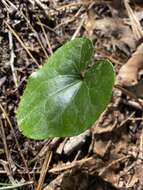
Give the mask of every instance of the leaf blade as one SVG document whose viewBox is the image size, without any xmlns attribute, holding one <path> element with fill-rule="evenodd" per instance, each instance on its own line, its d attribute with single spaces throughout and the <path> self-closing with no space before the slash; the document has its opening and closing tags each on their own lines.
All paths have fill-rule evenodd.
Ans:
<svg viewBox="0 0 143 190">
<path fill-rule="evenodd" d="M 28 137 L 34 139 L 45 139 L 50 137 L 61 136 L 71 136 L 76 135 L 82 132 L 86 129 L 89 128 L 104 110 L 110 98 L 114 81 L 114 73 L 112 65 L 107 61 L 102 62 L 95 64 L 92 68 L 88 69 L 86 73 L 84 78 L 81 77 L 81 72 L 87 69 L 92 53 L 93 49 L 92 44 L 88 39 L 84 38 L 78 38 L 74 40 L 67 43 L 56 51 L 54 54 L 42 68 L 30 77 L 28 81 L 27 86 L 21 99 L 19 106 L 17 110 L 17 119 L 19 127 L 23 134 Z M 101 80 L 104 73 L 106 80 L 106 86 L 107 84 L 109 89 L 105 90 L 105 86 L 103 80 L 101 86 Z M 106 91 L 106 96 L 104 99 L 104 93 L 100 89 Z M 96 106 L 99 107 L 96 112 Z M 95 96 L 97 100 L 96 102 L 94 99 Z M 104 72 L 104 68 L 106 68 L 106 72 Z M 102 101 L 98 100 L 102 97 Z M 110 74 L 113 77 L 109 77 Z M 98 78 L 100 80 L 95 80 Z M 91 112 L 93 114 L 88 114 Z"/>
</svg>

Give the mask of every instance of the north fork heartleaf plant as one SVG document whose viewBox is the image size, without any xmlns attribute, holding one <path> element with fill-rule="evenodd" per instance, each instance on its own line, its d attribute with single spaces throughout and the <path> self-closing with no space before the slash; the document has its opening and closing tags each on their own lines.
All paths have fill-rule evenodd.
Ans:
<svg viewBox="0 0 143 190">
<path fill-rule="evenodd" d="M 93 51 L 93 47 L 91 41 L 85 38 L 77 38 L 68 42 L 57 50 L 48 60 L 41 69 L 35 72 L 30 76 L 25 90 L 18 107 L 16 115 L 20 131 L 26 136 L 33 139 L 46 139 L 50 137 L 61 137 L 78 135 L 87 129 L 98 119 L 100 115 L 105 109 L 110 100 L 114 81 L 114 70 L 112 64 L 107 60 L 98 61 L 94 64 L 91 64 L 91 58 Z"/>
</svg>

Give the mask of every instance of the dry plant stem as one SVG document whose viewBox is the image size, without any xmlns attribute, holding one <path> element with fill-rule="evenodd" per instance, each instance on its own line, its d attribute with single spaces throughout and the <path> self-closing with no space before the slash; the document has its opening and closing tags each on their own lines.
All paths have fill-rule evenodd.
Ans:
<svg viewBox="0 0 143 190">
<path fill-rule="evenodd" d="M 56 10 L 60 11 L 61 10 L 68 9 L 68 8 L 80 6 L 92 4 L 92 5 L 95 4 L 100 4 L 101 2 L 101 0 L 95 0 L 97 1 L 89 0 L 83 0 L 85 1 L 82 0 L 81 2 L 77 2 L 73 3 L 75 2 L 67 4 L 57 7 Z M 111 4 L 111 1 L 106 1 L 106 3 Z"/>
<path fill-rule="evenodd" d="M 27 172 L 29 180 L 31 180 L 31 175 L 30 177 L 28 166 L 26 161 L 22 152 L 18 141 L 16 137 L 14 129 L 11 123 L 7 113 L 6 112 L 2 105 L 0 103 L 0 108 L 4 115 L 9 125 L 13 135 L 16 145 L 21 157 Z"/>
<path fill-rule="evenodd" d="M 41 22 L 39 17 L 37 15 L 37 19 L 40 24 L 42 30 L 46 40 L 51 56 L 53 53 L 51 45 L 49 41 L 48 35 L 47 35 L 43 26 Z"/>
<path fill-rule="evenodd" d="M 9 179 L 12 184 L 15 184 L 15 182 L 10 170 L 10 169 L 7 162 L 3 160 L 0 160 L 0 164 L 3 165 L 4 169 L 5 170 L 7 175 Z"/>
<path fill-rule="evenodd" d="M 10 61 L 10 65 L 13 77 L 13 80 L 17 89 L 18 86 L 18 83 L 16 75 L 16 72 L 14 66 L 14 60 L 15 56 L 13 48 L 13 40 L 11 32 L 9 30 L 8 35 L 9 39 L 9 43 L 10 55 L 11 55 L 10 59 L 9 63 Z"/>
<path fill-rule="evenodd" d="M 46 58 L 48 58 L 48 52 L 47 54 L 46 50 L 43 45 L 41 39 L 40 39 L 38 34 L 33 27 L 26 16 L 25 16 L 23 12 L 21 13 L 22 15 L 29 25 L 31 29 L 36 35 L 37 40 L 41 47 L 44 53 Z"/>
<path fill-rule="evenodd" d="M 16 189 L 21 188 L 25 186 L 31 185 L 34 183 L 31 181 L 28 182 L 15 184 L 10 186 L 4 187 L 0 187 L 0 190 L 5 190 Z"/>
<path fill-rule="evenodd" d="M 140 69 L 143 69 L 143 42 L 132 55 L 130 59 L 127 62 L 127 63 L 122 66 L 119 72 L 117 79 L 117 83 L 118 83 L 124 86 L 131 86 L 137 84 L 138 78 L 138 73 Z"/>
<path fill-rule="evenodd" d="M 34 0 L 34 1 L 39 7 L 43 9 L 45 14 L 49 17 L 48 13 L 47 12 L 47 7 L 43 4 L 42 4 L 40 0 Z"/>
<path fill-rule="evenodd" d="M 133 117 L 135 114 L 135 112 L 132 113 L 128 116 L 130 117 L 128 117 L 124 120 L 122 121 L 119 127 L 121 127 L 128 121 L 132 119 L 133 119 Z"/>
<path fill-rule="evenodd" d="M 28 49 L 20 38 L 17 34 L 12 28 L 5 20 L 4 22 L 9 29 L 19 42 L 21 45 L 32 59 L 34 61 L 32 62 L 36 62 L 35 63 L 39 68 L 39 64 L 38 63 L 31 53 Z"/>
<path fill-rule="evenodd" d="M 67 141 L 63 148 L 63 151 L 65 155 L 69 155 L 75 150 L 79 147 L 80 147 L 85 143 L 88 136 L 90 136 L 90 130 L 86 130 L 85 132 L 77 136 L 73 137 L 71 137 L 68 141 L 68 143 Z"/>
<path fill-rule="evenodd" d="M 5 133 L 3 125 L 1 119 L 0 122 L 1 134 L 0 132 L 1 136 L 1 138 L 3 143 L 5 152 L 9 167 L 10 174 L 12 177 L 12 168 L 15 168 L 16 167 L 13 161 L 9 150 L 7 145 Z"/>
<path fill-rule="evenodd" d="M 80 22 L 78 27 L 74 33 L 71 39 L 71 40 L 75 39 L 80 31 L 82 26 L 83 26 L 83 22 L 84 23 L 86 19 L 86 15 L 84 15 Z"/>
<path fill-rule="evenodd" d="M 63 143 L 62 141 L 56 151 L 57 154 L 62 154 L 63 152 L 64 147 L 66 144 L 69 138 L 67 136 L 63 141 Z"/>
<path fill-rule="evenodd" d="M 130 106 L 138 110 L 141 110 L 142 112 L 142 106 L 138 103 L 134 101 L 128 100 L 130 101 L 125 100 L 121 100 L 122 103 L 126 105 Z"/>
<path fill-rule="evenodd" d="M 81 165 L 93 159 L 93 157 L 88 157 L 90 158 L 85 158 L 81 160 L 77 160 L 72 162 L 73 163 L 67 164 L 65 166 L 65 164 L 62 166 L 51 169 L 47 172 L 52 173 L 58 173 L 72 168 L 78 165 Z"/>
<path fill-rule="evenodd" d="M 108 59 L 113 63 L 116 65 L 121 65 L 122 60 L 119 58 L 118 59 L 113 57 L 112 54 L 110 54 L 107 50 L 100 48 L 102 49 L 98 49 L 97 47 L 96 51 L 97 55 L 98 53 L 100 57 L 101 55 L 102 60 L 104 58 Z"/>
<path fill-rule="evenodd" d="M 135 99 L 138 104 L 143 108 L 143 106 L 142 102 L 140 102 L 138 98 L 132 93 L 126 89 L 119 85 L 115 85 L 115 88 L 117 88 L 121 90 L 124 95 L 125 93 L 125 95 L 130 97 L 131 98 Z"/>
<path fill-rule="evenodd" d="M 44 143 L 44 145 L 41 149 L 39 153 L 31 160 L 28 162 L 28 165 L 32 163 L 36 160 L 38 160 L 44 156 L 47 152 L 49 148 L 49 144 L 51 141 L 52 140 L 48 140 L 48 141 Z"/>
<path fill-rule="evenodd" d="M 63 178 L 66 174 L 70 174 L 68 173 L 70 172 L 66 171 L 56 177 L 53 181 L 48 184 L 43 190 L 53 190 L 58 189 L 54 187 L 57 187 L 60 183 L 61 185 L 62 181 Z"/>
<path fill-rule="evenodd" d="M 43 51 L 46 57 L 48 57 L 48 55 L 38 35 L 38 34 L 33 27 L 28 19 L 23 12 L 18 10 L 18 9 L 13 3 L 8 0 L 6 0 L 12 7 L 22 15 L 28 24 L 32 32 L 36 34 L 36 36 L 37 40 Z"/>
<path fill-rule="evenodd" d="M 120 162 L 124 161 L 130 158 L 132 156 L 130 155 L 126 155 L 128 156 L 124 156 L 110 163 L 107 167 L 103 168 L 103 169 L 99 174 L 99 176 L 103 176 L 108 169 L 117 164 Z"/>
<path fill-rule="evenodd" d="M 81 7 L 74 16 L 73 15 L 71 19 L 67 20 L 64 22 L 62 22 L 59 24 L 54 28 L 55 30 L 63 26 L 64 25 L 66 25 L 74 21 L 75 21 L 76 18 L 80 15 L 82 8 L 83 7 Z"/>
<path fill-rule="evenodd" d="M 89 1 L 85 2 L 80 2 L 67 4 L 57 7 L 56 10 L 60 11 L 61 10 L 67 9 L 67 8 L 80 6 L 85 5 L 87 5 L 91 3 L 90 1 L 88 2 Z"/>
<path fill-rule="evenodd" d="M 59 145 L 62 138 L 60 137 L 57 137 L 53 138 L 49 145 L 50 149 L 53 149 Z"/>
<path fill-rule="evenodd" d="M 124 4 L 126 9 L 131 22 L 132 29 L 136 38 L 136 40 L 138 40 L 142 38 L 143 36 L 143 31 L 141 25 L 136 16 L 131 8 L 129 4 L 129 0 L 124 0 Z"/>
<path fill-rule="evenodd" d="M 143 160 L 143 129 L 142 129 L 140 137 L 140 145 L 139 150 L 140 150 L 139 154 L 139 158 Z"/>
<path fill-rule="evenodd" d="M 10 12 L 9 8 L 10 10 L 10 8 L 6 1 L 4 0 L 2 0 L 3 5 L 4 5 L 8 12 Z"/>
<path fill-rule="evenodd" d="M 45 177 L 48 171 L 50 162 L 51 162 L 52 156 L 52 151 L 48 151 L 45 159 L 40 173 L 40 176 L 37 187 L 36 186 L 36 190 L 41 190 L 43 188 L 43 184 L 45 179 Z"/>
</svg>

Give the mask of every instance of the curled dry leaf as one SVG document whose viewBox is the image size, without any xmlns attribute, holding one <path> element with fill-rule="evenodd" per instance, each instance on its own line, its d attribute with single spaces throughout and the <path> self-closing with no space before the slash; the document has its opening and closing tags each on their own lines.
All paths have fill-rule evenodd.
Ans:
<svg viewBox="0 0 143 190">
<path fill-rule="evenodd" d="M 90 37 L 93 40 L 96 32 L 98 33 L 105 38 L 106 38 L 105 42 L 102 43 L 102 45 L 108 49 L 109 49 L 111 45 L 113 47 L 115 51 L 119 49 L 120 50 L 125 53 L 125 55 L 129 56 L 131 52 L 132 52 L 135 50 L 136 46 L 136 39 L 135 39 L 132 31 L 129 25 L 125 24 L 126 23 L 122 19 L 118 17 L 112 18 L 106 18 L 98 19 L 93 11 L 90 11 L 86 19 L 85 25 L 86 35 Z M 108 40 L 108 44 L 107 42 Z"/>
<path fill-rule="evenodd" d="M 138 82 L 138 75 L 140 70 L 143 69 L 143 42 L 132 55 L 130 59 L 128 60 L 126 64 L 123 65 L 119 71 L 119 73 L 117 79 L 117 83 L 123 86 L 132 86 L 137 84 Z"/>
</svg>

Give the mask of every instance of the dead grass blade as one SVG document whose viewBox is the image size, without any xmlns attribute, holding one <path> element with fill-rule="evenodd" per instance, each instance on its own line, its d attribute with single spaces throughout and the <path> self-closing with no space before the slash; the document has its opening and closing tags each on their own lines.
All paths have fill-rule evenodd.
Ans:
<svg viewBox="0 0 143 190">
<path fill-rule="evenodd" d="M 124 0 L 124 4 L 126 9 L 131 22 L 132 29 L 137 40 L 141 39 L 143 36 L 143 31 L 140 23 L 133 11 L 129 4 L 129 0 Z"/>
<path fill-rule="evenodd" d="M 47 154 L 44 161 L 40 174 L 40 176 L 36 190 L 41 190 L 45 179 L 45 177 L 49 168 L 49 165 L 51 161 L 52 157 L 52 151 L 50 151 L 48 150 Z"/>
<path fill-rule="evenodd" d="M 46 33 L 46 32 L 43 26 L 39 17 L 37 15 L 37 19 L 40 24 L 41 28 L 43 33 L 48 46 L 50 54 L 52 55 L 53 53 L 51 45 L 47 34 Z"/>
</svg>

